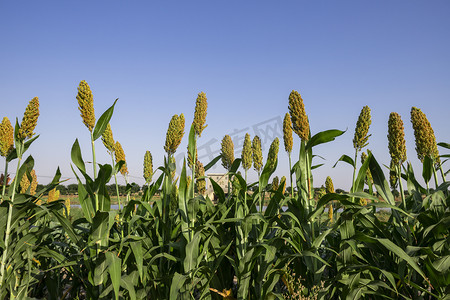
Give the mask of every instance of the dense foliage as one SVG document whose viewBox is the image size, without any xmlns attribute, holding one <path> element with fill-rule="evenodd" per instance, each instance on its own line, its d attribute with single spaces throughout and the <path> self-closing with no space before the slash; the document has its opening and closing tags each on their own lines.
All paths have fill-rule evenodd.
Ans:
<svg viewBox="0 0 450 300">
<path fill-rule="evenodd" d="M 277 186 L 268 182 L 277 167 L 278 142 L 259 172 L 257 182 L 247 182 L 248 158 L 253 147 L 245 147 L 245 168 L 240 158 L 226 157 L 230 186 L 224 190 L 211 179 L 215 200 L 195 191 L 197 182 L 205 179 L 204 172 L 224 158 L 220 155 L 204 166 L 193 162 L 190 176 L 185 162 L 176 176 L 173 156 L 184 133 L 184 115 L 176 116 L 169 127 L 166 144 L 167 155 L 156 179 L 150 182 L 139 200 L 126 199 L 118 210 L 111 209 L 111 198 L 116 194 L 107 185 L 127 164 L 122 158 L 112 164 L 96 164 L 94 143 L 105 131 L 113 114 L 114 104 L 96 122 L 88 83 L 82 82 L 79 89 L 80 111 L 91 136 L 94 166 L 93 175 L 89 175 L 77 139 L 71 148 L 72 166 L 78 182 L 77 191 L 84 217 L 72 219 L 63 199 L 45 204 L 42 197 L 61 183 L 59 169 L 50 184 L 33 193 L 28 189 L 21 193 L 20 179 L 25 175 L 31 182 L 34 159 L 30 156 L 23 160 L 25 152 L 37 138 L 22 134 L 21 125 L 16 122 L 14 133 L 14 149 L 5 154 L 6 170 L 9 162 L 17 160 L 17 175 L 7 188 L 7 176 L 3 176 L 0 210 L 0 253 L 2 260 L 0 279 L 0 298 L 96 299 L 273 299 L 282 298 L 359 299 L 450 299 L 450 196 L 442 165 L 450 155 L 424 155 L 422 174 L 426 187 L 420 185 L 411 164 L 400 161 L 395 170 L 407 190 L 398 206 L 380 165 L 370 152 L 358 168 L 356 159 L 358 152 L 368 144 L 368 121 L 364 122 L 365 130 L 356 130 L 361 141 L 355 148 L 355 160 L 344 154 L 340 160 L 353 166 L 355 172 L 350 193 L 335 194 L 331 179 L 327 179 L 327 188 L 314 192 L 312 186 L 313 150 L 318 145 L 330 142 L 345 132 L 333 129 L 310 135 L 301 95 L 293 92 L 289 99 L 289 109 L 295 116 L 292 127 L 301 139 L 298 161 L 291 167 L 295 189 L 286 189 L 286 177 Z M 191 127 L 187 137 L 189 156 L 196 159 L 196 143 L 204 126 L 204 116 L 199 114 L 199 121 Z M 379 208 L 391 210 L 388 221 L 380 221 L 375 214 Z M 201 111 L 206 116 L 206 96 L 201 93 Z M 429 189 L 430 178 L 435 178 L 435 189 Z M 365 118 L 370 118 L 368 107 L 363 110 Z M 443 149 L 450 149 L 450 144 L 439 143 Z M 132 186 L 128 185 L 125 193 L 130 194 Z M 260 210 L 265 198 L 268 205 Z M 237 171 L 242 168 L 244 176 Z"/>
</svg>

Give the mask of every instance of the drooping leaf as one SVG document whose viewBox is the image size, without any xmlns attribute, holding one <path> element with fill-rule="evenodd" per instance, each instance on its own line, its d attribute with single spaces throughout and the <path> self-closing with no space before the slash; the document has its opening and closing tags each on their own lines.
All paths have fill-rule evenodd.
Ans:
<svg viewBox="0 0 450 300">
<path fill-rule="evenodd" d="M 94 141 L 101 137 L 109 122 L 113 114 L 114 108 L 115 105 L 118 100 L 118 97 L 114 102 L 112 106 L 105 111 L 98 120 L 93 131 L 93 139 Z"/>
</svg>

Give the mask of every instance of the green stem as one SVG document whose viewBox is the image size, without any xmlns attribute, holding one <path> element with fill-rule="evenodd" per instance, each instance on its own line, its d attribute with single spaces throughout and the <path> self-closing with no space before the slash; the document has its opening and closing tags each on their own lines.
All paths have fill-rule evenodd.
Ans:
<svg viewBox="0 0 450 300">
<path fill-rule="evenodd" d="M 91 143 L 93 159 L 93 179 L 95 182 L 97 172 L 96 163 L 95 146 L 93 135 L 93 133 L 92 131 L 90 132 L 91 136 Z M 95 210 L 98 211 L 99 209 L 98 195 L 99 194 L 95 193 Z"/>
<path fill-rule="evenodd" d="M 356 148 L 355 152 L 354 167 L 353 173 L 352 182 L 351 192 L 353 193 L 355 188 L 355 179 L 356 173 L 357 167 L 356 169 L 357 163 L 357 157 L 358 151 Z M 353 197 L 351 198 L 352 202 L 354 202 L 354 198 Z"/>
<path fill-rule="evenodd" d="M 291 152 L 288 152 L 289 162 L 289 172 L 290 178 L 291 194 L 291 198 L 295 197 L 293 195 L 293 190 L 292 175 L 291 157 Z"/>
<path fill-rule="evenodd" d="M 17 177 L 19 172 L 20 164 L 20 163 L 22 159 L 22 153 L 17 152 L 18 160 L 16 172 L 16 177 L 13 182 L 13 188 L 12 193 L 11 200 L 9 203 L 8 215 L 5 236 L 4 245 L 5 243 L 0 269 L 0 285 L 3 287 L 4 284 L 5 266 L 8 254 L 9 246 L 9 240 L 11 232 L 12 212 L 15 195 L 18 179 Z M 21 141 L 22 145 L 21 149 L 23 149 L 23 141 Z"/>
<path fill-rule="evenodd" d="M 196 177 L 195 179 L 196 160 L 197 154 L 196 156 L 197 149 L 197 145 L 196 147 L 197 141 L 197 134 L 195 134 L 194 137 L 194 153 L 192 159 L 192 175 L 191 186 L 192 194 L 191 192 L 192 198 L 191 205 L 193 206 L 191 207 L 192 213 L 192 218 L 189 218 L 189 215 L 187 210 L 186 212 L 188 216 L 189 232 L 190 241 L 192 241 L 194 233 L 193 234 L 193 229 L 195 225 L 194 205 L 194 201 L 193 200 L 195 197 L 195 183 Z"/>
<path fill-rule="evenodd" d="M 397 176 L 399 181 L 399 185 L 400 193 L 404 210 L 406 211 L 406 204 L 404 192 L 403 187 L 401 173 L 401 165 L 402 164 L 396 166 L 396 168 Z"/>
<path fill-rule="evenodd" d="M 439 185 L 437 175 L 436 168 L 434 167 L 434 163 L 432 167 L 433 169 L 433 175 L 435 182 L 435 188 L 437 189 Z"/>
<path fill-rule="evenodd" d="M 5 164 L 4 179 L 2 191 L 2 201 L 3 203 L 4 199 L 6 189 L 8 173 L 8 162 L 5 158 Z"/>
<path fill-rule="evenodd" d="M 442 164 L 441 163 L 439 167 L 440 171 L 444 184 L 446 181 L 446 179 L 445 174 L 442 168 Z"/>
<path fill-rule="evenodd" d="M 115 153 L 111 152 L 112 165 L 114 170 L 114 176 L 116 188 L 116 191 L 118 203 L 119 212 L 121 209 L 121 203 L 119 189 L 117 178 L 117 173 L 114 168 L 115 163 L 114 160 L 114 154 Z"/>
</svg>

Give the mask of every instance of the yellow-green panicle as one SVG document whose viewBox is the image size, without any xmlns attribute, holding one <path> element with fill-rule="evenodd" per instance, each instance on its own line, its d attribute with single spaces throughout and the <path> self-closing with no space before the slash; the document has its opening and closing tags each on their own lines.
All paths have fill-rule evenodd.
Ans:
<svg viewBox="0 0 450 300">
<path fill-rule="evenodd" d="M 120 170 L 120 173 L 125 176 L 128 172 L 125 155 L 124 151 L 120 143 L 117 141 L 115 144 L 115 162 L 117 163 L 122 160 L 125 161 Z"/>
<path fill-rule="evenodd" d="M 91 90 L 89 86 L 86 81 L 82 80 L 78 87 L 78 93 L 76 97 L 79 105 L 79 109 L 83 122 L 86 126 L 91 133 L 95 125 L 95 115 L 93 101 L 93 95 Z"/>
<path fill-rule="evenodd" d="M 32 179 L 31 183 L 29 180 L 27 174 L 24 174 L 20 182 L 21 193 L 25 193 L 30 187 L 29 195 L 33 195 L 36 193 L 37 183 L 38 185 L 37 178 L 34 168 L 30 173 Z"/>
<path fill-rule="evenodd" d="M 7 157 L 11 152 L 14 148 L 14 129 L 11 124 L 8 118 L 6 117 L 5 116 L 0 124 L 0 152 L 1 156 Z"/>
<path fill-rule="evenodd" d="M 277 161 L 279 148 L 279 141 L 278 137 L 276 137 L 270 146 L 268 154 L 267 162 L 272 170 L 274 168 Z"/>
<path fill-rule="evenodd" d="M 398 165 L 406 161 L 407 157 L 406 154 L 406 148 L 404 135 L 404 125 L 402 119 L 398 113 L 392 112 L 389 117 L 388 124 L 388 146 L 391 158 L 394 164 Z"/>
<path fill-rule="evenodd" d="M 26 108 L 20 127 L 18 135 L 20 140 L 24 140 L 28 138 L 31 138 L 34 134 L 34 130 L 37 124 L 37 121 L 40 113 L 39 112 L 39 101 L 38 97 L 34 97 L 29 103 Z"/>
<path fill-rule="evenodd" d="M 230 136 L 226 134 L 222 140 L 221 147 L 221 153 L 222 165 L 226 170 L 230 171 L 232 165 L 234 161 L 234 145 L 232 140 Z"/>
<path fill-rule="evenodd" d="M 253 139 L 252 143 L 253 163 L 254 168 L 258 173 L 262 170 L 263 162 L 262 149 L 261 145 L 261 141 L 259 137 L 257 136 L 256 135 Z"/>
<path fill-rule="evenodd" d="M 183 114 L 178 115 L 174 115 L 171 119 L 169 125 L 166 136 L 166 140 L 165 144 L 164 149 L 168 154 L 170 156 L 175 153 L 177 149 L 180 144 L 184 134 L 185 123 L 185 119 Z"/>
<path fill-rule="evenodd" d="M 335 192 L 333 182 L 330 176 L 327 176 L 325 183 L 326 193 L 333 193 Z"/>
<path fill-rule="evenodd" d="M 112 130 L 109 122 L 107 125 L 107 126 L 102 135 L 102 141 L 104 145 L 107 149 L 110 154 L 114 153 L 115 143 L 113 136 Z"/>
<path fill-rule="evenodd" d="M 202 92 L 198 94 L 196 101 L 196 103 L 194 117 L 193 123 L 194 125 L 195 133 L 199 136 L 201 136 L 202 131 L 208 126 L 206 124 L 205 126 L 207 111 L 207 102 L 206 93 Z"/>
<path fill-rule="evenodd" d="M 293 130 L 301 139 L 305 141 L 309 140 L 309 122 L 306 114 L 304 105 L 303 100 L 301 96 L 297 91 L 293 90 L 289 96 L 289 112 L 292 120 Z"/>
<path fill-rule="evenodd" d="M 205 194 L 206 190 L 206 182 L 205 178 L 200 178 L 204 176 L 205 176 L 205 170 L 203 164 L 199 161 L 197 161 L 196 166 L 196 179 L 197 177 L 196 184 L 197 192 L 203 195 Z"/>
<path fill-rule="evenodd" d="M 146 151 L 145 155 L 144 156 L 144 165 L 143 174 L 145 181 L 146 184 L 150 182 L 151 182 L 153 174 L 153 169 L 152 156 L 150 152 L 151 151 Z"/>
<path fill-rule="evenodd" d="M 286 152 L 290 153 L 292 151 L 293 145 L 293 136 L 292 131 L 293 133 L 291 119 L 289 113 L 286 113 L 283 123 L 283 136 L 284 144 Z"/>
<path fill-rule="evenodd" d="M 246 133 L 243 145 L 243 148 L 241 156 L 242 160 L 242 166 L 245 170 L 249 170 L 251 168 L 252 164 L 252 142 L 248 133 Z"/>
<path fill-rule="evenodd" d="M 437 147 L 435 135 L 430 123 L 427 118 L 425 114 L 419 109 L 415 107 L 412 107 L 411 112 L 411 120 L 414 131 L 416 148 L 417 153 L 419 160 L 423 161 L 423 160 L 427 155 L 435 159 L 435 163 L 440 163 L 439 153 Z"/>
<path fill-rule="evenodd" d="M 368 145 L 368 140 L 370 136 L 371 135 L 368 135 L 370 124 L 371 126 L 371 112 L 369 107 L 365 105 L 362 109 L 356 124 L 355 133 L 353 141 L 354 148 L 358 151 L 361 151 L 364 147 Z"/>
</svg>

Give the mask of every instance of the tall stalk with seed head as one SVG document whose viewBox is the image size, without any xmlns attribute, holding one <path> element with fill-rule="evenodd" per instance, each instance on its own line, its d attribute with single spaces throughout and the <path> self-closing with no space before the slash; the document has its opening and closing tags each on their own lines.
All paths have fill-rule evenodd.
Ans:
<svg viewBox="0 0 450 300">
<path fill-rule="evenodd" d="M 221 156 L 222 166 L 229 172 L 231 169 L 232 165 L 234 161 L 234 145 L 232 140 L 230 136 L 229 135 L 225 135 L 221 143 Z M 228 184 L 228 195 L 230 192 L 230 179 L 229 177 Z"/>
<path fill-rule="evenodd" d="M 352 186 L 351 191 L 354 192 L 355 186 L 356 165 L 357 163 L 358 152 L 368 145 L 368 140 L 371 135 L 368 134 L 371 123 L 371 112 L 369 106 L 364 106 L 362 109 L 356 124 L 355 132 L 353 141 L 353 145 L 355 149 L 354 169 L 353 173 Z"/>
<path fill-rule="evenodd" d="M 106 128 L 103 133 L 101 138 L 103 143 L 111 157 L 112 166 L 116 165 L 115 164 L 114 162 L 115 148 L 115 142 L 113 136 L 113 134 L 110 123 L 108 123 Z M 121 209 L 121 205 L 119 189 L 117 178 L 117 173 L 115 169 L 114 167 L 114 176 L 116 188 L 116 192 L 118 204 L 119 206 L 119 210 Z"/>
<path fill-rule="evenodd" d="M 95 115 L 93 101 L 93 95 L 91 90 L 89 86 L 86 81 L 82 80 L 79 84 L 78 88 L 78 92 L 76 98 L 78 102 L 79 107 L 78 108 L 81 114 L 82 120 L 85 125 L 88 129 L 90 133 L 91 141 L 91 145 L 93 160 L 93 177 L 95 181 L 97 172 L 95 146 L 95 142 L 93 134 L 93 128 L 94 130 L 96 120 Z M 97 211 L 99 209 L 98 196 L 96 192 L 95 197 L 95 210 Z"/>
<path fill-rule="evenodd" d="M 249 134 L 247 133 L 246 133 L 244 141 L 243 146 L 241 157 L 242 161 L 242 166 L 244 169 L 244 174 L 245 180 L 247 183 L 247 171 L 251 168 L 253 160 L 252 159 L 253 154 L 252 149 L 252 142 Z"/>
<path fill-rule="evenodd" d="M 289 105 L 288 107 L 291 119 L 293 130 L 299 137 L 301 140 L 301 149 L 305 149 L 307 142 L 309 139 L 309 133 L 310 131 L 308 118 L 306 114 L 304 105 L 303 100 L 301 96 L 297 91 L 293 90 L 289 96 Z M 303 193 L 303 197 L 306 201 L 306 207 L 309 207 L 309 203 L 312 198 L 311 191 L 311 166 L 310 159 L 308 151 L 305 151 L 303 158 L 302 155 L 302 151 L 300 151 L 300 156 L 299 163 L 307 166 L 303 170 L 302 179 L 303 191 L 300 186 L 298 191 Z"/>
<path fill-rule="evenodd" d="M 412 107 L 411 112 L 411 120 L 414 131 L 416 148 L 418 158 L 422 162 L 427 155 L 432 159 L 433 163 L 433 172 L 435 180 L 436 186 L 438 185 L 436 173 L 436 168 L 439 166 L 444 183 L 445 181 L 445 174 L 440 163 L 439 152 L 437 146 L 435 135 L 432 127 L 425 114 L 419 109 L 415 107 Z M 427 186 L 428 189 L 428 183 Z"/>
<path fill-rule="evenodd" d="M 404 134 L 404 127 L 403 122 L 399 114 L 392 112 L 389 117 L 388 124 L 388 145 L 389 151 L 391 158 L 391 169 L 394 168 L 394 171 L 398 180 L 400 192 L 401 197 L 404 209 L 406 210 L 406 205 L 404 192 L 402 183 L 401 170 L 402 164 L 407 160 L 406 152 L 406 148 Z"/>
<path fill-rule="evenodd" d="M 7 184 L 8 172 L 8 165 L 9 161 L 6 159 L 9 154 L 13 151 L 14 147 L 14 130 L 8 118 L 5 116 L 0 124 L 0 155 L 5 158 L 5 165 L 4 175 L 3 179 L 4 179 L 2 191 L 2 202 L 4 199 Z"/>
<path fill-rule="evenodd" d="M 9 241 L 11 232 L 12 212 L 13 205 L 18 184 L 21 178 L 17 178 L 22 158 L 25 151 L 25 141 L 33 136 L 39 115 L 39 100 L 37 96 L 31 100 L 27 106 L 20 125 L 16 124 L 16 129 L 19 129 L 15 134 L 14 140 L 18 162 L 16 172 L 16 178 L 13 179 L 11 198 L 8 207 L 8 216 L 6 222 L 6 229 L 4 238 L 4 242 L 2 258 L 0 269 L 0 286 L 4 285 L 5 266 L 8 255 L 10 255 L 9 250 Z M 6 173 L 4 177 L 7 177 Z"/>
<path fill-rule="evenodd" d="M 195 159 L 193 164 L 192 162 L 192 176 L 194 179 L 196 165 L 197 157 L 197 140 L 201 135 L 202 131 L 208 126 L 206 124 L 205 126 L 207 111 L 207 100 L 205 92 L 200 92 L 197 97 L 195 109 L 194 114 L 193 126 L 195 131 L 194 140 L 194 150 L 195 154 L 194 155 Z M 192 198 L 194 198 L 194 181 L 192 181 Z"/>
<path fill-rule="evenodd" d="M 263 160 L 261 142 L 260 138 L 256 135 L 253 139 L 252 144 L 252 152 L 253 164 L 254 168 L 257 172 L 258 176 L 258 180 L 259 180 L 261 169 L 262 171 L 263 164 Z"/>
<path fill-rule="evenodd" d="M 289 113 L 286 113 L 283 123 L 283 137 L 285 149 L 288 154 L 289 162 L 289 172 L 291 188 L 291 196 L 293 199 L 293 192 L 292 175 L 291 154 L 293 146 L 293 133 L 291 119 Z"/>
<path fill-rule="evenodd" d="M 279 141 L 278 137 L 276 137 L 271 144 L 269 148 L 268 155 L 266 163 L 271 170 L 273 170 L 276 166 L 276 164 L 278 159 L 279 145 Z M 259 207 L 260 205 L 260 212 L 264 211 L 263 210 L 263 207 L 265 196 L 261 186 L 259 186 L 260 200 Z M 276 180 L 276 181 L 277 185 L 279 182 L 278 176 Z"/>
</svg>

